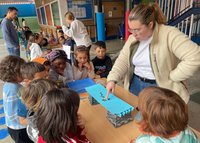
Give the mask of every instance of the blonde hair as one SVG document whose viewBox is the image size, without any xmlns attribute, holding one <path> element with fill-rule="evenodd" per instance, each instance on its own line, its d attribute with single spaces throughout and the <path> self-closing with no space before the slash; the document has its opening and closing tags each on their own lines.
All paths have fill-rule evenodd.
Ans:
<svg viewBox="0 0 200 143">
<path fill-rule="evenodd" d="M 74 14 L 72 12 L 68 12 L 65 14 L 65 18 L 66 18 L 73 21 L 75 18 L 74 19 Z"/>
<path fill-rule="evenodd" d="M 42 100 L 44 94 L 50 90 L 54 88 L 56 88 L 56 82 L 53 81 L 48 79 L 38 79 L 31 81 L 28 85 L 28 86 L 23 89 L 22 92 L 22 100 L 25 104 L 27 108 L 27 109 L 32 110 L 35 112 L 36 110 L 37 112 L 38 107 L 39 107 Z"/>
<path fill-rule="evenodd" d="M 150 3 L 149 5 L 145 4 L 140 4 L 135 7 L 131 12 L 129 15 L 128 20 L 130 21 L 135 20 L 139 20 L 141 23 L 146 25 L 146 26 L 152 21 L 155 27 L 155 22 L 157 22 L 159 24 L 165 24 L 166 26 L 166 18 L 158 4 L 154 3 Z"/>
</svg>

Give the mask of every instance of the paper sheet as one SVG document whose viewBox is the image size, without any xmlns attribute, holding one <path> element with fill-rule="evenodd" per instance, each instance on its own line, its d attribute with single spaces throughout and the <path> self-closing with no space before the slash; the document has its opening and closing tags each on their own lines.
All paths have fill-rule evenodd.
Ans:
<svg viewBox="0 0 200 143">
<path fill-rule="evenodd" d="M 68 60 L 69 59 L 71 59 L 70 54 L 70 52 L 71 46 L 63 45 L 63 50 L 66 52 Z"/>
</svg>

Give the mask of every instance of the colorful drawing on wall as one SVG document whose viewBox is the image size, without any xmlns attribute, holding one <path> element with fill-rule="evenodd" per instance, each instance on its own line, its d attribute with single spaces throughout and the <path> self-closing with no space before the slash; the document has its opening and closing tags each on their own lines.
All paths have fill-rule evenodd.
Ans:
<svg viewBox="0 0 200 143">
<path fill-rule="evenodd" d="M 46 21 L 45 10 L 44 12 L 44 7 L 42 7 L 40 8 L 41 14 L 43 25 L 47 25 Z"/>
<path fill-rule="evenodd" d="M 37 12 L 39 24 L 42 24 L 41 13 L 40 14 L 40 9 L 38 7 Z"/>
<path fill-rule="evenodd" d="M 47 19 L 47 22 L 49 26 L 53 26 L 52 17 L 50 7 L 50 5 L 46 5 L 45 8 L 46 15 Z"/>
</svg>

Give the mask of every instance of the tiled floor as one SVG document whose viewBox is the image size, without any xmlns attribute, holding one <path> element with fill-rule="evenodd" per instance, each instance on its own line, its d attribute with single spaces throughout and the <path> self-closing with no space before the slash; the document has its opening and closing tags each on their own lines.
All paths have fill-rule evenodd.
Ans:
<svg viewBox="0 0 200 143">
<path fill-rule="evenodd" d="M 195 129 L 199 131 L 200 131 L 200 105 L 192 101 L 190 101 L 188 105 L 189 109 L 189 125 Z M 194 76 L 188 79 L 189 87 L 189 91 L 191 95 L 195 93 L 200 91 L 200 70 L 196 72 Z M 124 43 L 124 40 L 108 40 L 110 41 L 106 41 L 107 51 L 107 53 L 112 54 L 118 53 L 123 47 Z M 5 115 L 0 112 L 0 142 L 3 143 L 13 143 L 12 139 L 9 136 L 3 139 L 3 133 L 2 135 L 3 130 L 2 129 L 6 128 L 6 126 L 1 124 L 3 123 L 2 120 L 4 116 Z M 7 55 L 8 55 L 3 39 L 0 39 L 0 59 L 1 59 Z M 2 92 L 3 84 L 4 84 L 0 79 L 0 111 L 3 106 L 1 103 L 2 96 Z M 95 56 L 93 50 L 93 46 L 90 52 L 91 58 L 92 60 Z M 25 51 L 21 51 L 21 57 L 25 59 L 26 59 L 25 55 Z"/>
</svg>

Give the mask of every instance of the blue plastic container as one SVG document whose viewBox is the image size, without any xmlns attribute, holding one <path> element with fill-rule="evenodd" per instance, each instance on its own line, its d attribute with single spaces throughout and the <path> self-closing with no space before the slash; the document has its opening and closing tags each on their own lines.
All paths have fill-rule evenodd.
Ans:
<svg viewBox="0 0 200 143">
<path fill-rule="evenodd" d="M 79 80 L 71 82 L 68 82 L 67 84 L 69 88 L 77 92 L 77 93 L 81 93 L 86 92 L 85 88 L 96 84 L 89 78 L 87 78 L 85 79 Z"/>
<path fill-rule="evenodd" d="M 123 24 L 119 24 L 119 36 L 125 37 L 125 25 Z"/>
</svg>

